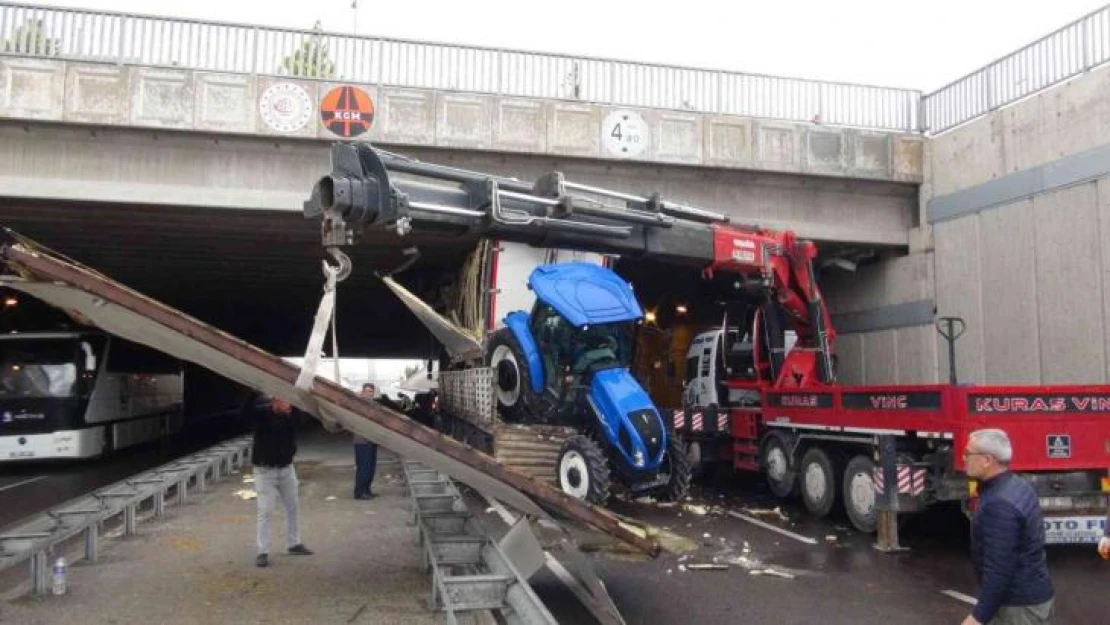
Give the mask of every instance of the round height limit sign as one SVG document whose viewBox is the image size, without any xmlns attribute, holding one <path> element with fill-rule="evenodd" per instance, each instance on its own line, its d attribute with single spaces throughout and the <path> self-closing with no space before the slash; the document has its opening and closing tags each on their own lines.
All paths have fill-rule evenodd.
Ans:
<svg viewBox="0 0 1110 625">
<path fill-rule="evenodd" d="M 618 110 L 608 114 L 603 121 L 601 139 L 606 151 L 610 154 L 625 157 L 634 157 L 639 155 L 647 149 L 650 137 L 650 130 L 642 116 L 635 112 L 626 110 Z"/>
</svg>

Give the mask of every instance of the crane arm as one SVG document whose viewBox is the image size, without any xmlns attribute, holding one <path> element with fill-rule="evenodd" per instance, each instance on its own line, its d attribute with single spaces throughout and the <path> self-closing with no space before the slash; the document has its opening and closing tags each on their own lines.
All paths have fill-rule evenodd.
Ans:
<svg viewBox="0 0 1110 625">
<path fill-rule="evenodd" d="M 798 241 L 793 233 L 769 230 L 753 225 L 733 224 L 725 214 L 663 199 L 657 194 L 642 196 L 568 181 L 560 172 L 549 173 L 533 183 L 419 161 L 364 144 L 337 143 L 332 148 L 332 172 L 315 183 L 311 198 L 304 203 L 305 218 L 321 220 L 324 246 L 335 256 L 341 247 L 355 244 L 357 235 L 365 229 L 393 229 L 402 237 L 411 231 L 447 233 L 499 239 L 550 248 L 560 248 L 651 260 L 743 276 L 773 296 L 793 321 L 801 340 L 818 350 L 820 380 L 834 381 L 830 360 L 835 336 L 812 270 L 817 247 L 810 241 Z"/>
</svg>

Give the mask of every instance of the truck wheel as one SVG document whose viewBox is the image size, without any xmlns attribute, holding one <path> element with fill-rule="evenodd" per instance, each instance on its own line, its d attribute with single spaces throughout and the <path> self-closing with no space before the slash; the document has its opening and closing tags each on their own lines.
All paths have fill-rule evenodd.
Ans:
<svg viewBox="0 0 1110 625">
<path fill-rule="evenodd" d="M 608 501 L 610 494 L 610 472 L 607 459 L 600 445 L 589 437 L 582 435 L 575 435 L 566 440 L 560 451 L 558 465 L 558 483 L 563 492 L 578 499 L 583 499 L 594 504 L 603 505 Z"/>
<path fill-rule="evenodd" d="M 495 379 L 494 388 L 499 410 L 504 418 L 509 421 L 520 422 L 535 416 L 538 408 L 538 399 L 531 386 L 530 372 L 525 358 L 517 340 L 509 328 L 502 328 L 492 335 L 487 348 L 487 364 L 492 368 Z"/>
<path fill-rule="evenodd" d="M 788 442 L 787 437 L 777 432 L 772 432 L 767 438 L 763 445 L 761 462 L 768 482 L 769 487 L 773 494 L 780 498 L 788 498 L 793 494 L 797 480 L 797 475 L 791 460 L 791 446 Z"/>
<path fill-rule="evenodd" d="M 828 453 L 821 448 L 813 447 L 804 454 L 800 466 L 799 480 L 803 502 L 808 511 L 817 518 L 822 518 L 828 515 L 836 501 L 836 495 L 838 483 L 837 472 L 832 459 Z"/>
<path fill-rule="evenodd" d="M 678 436 L 672 433 L 669 437 L 667 452 L 664 462 L 669 473 L 669 482 L 657 490 L 657 499 L 661 501 L 677 502 L 683 499 L 688 493 L 692 474 L 690 461 L 684 444 Z"/>
<path fill-rule="evenodd" d="M 876 512 L 876 495 L 874 481 L 874 462 L 870 457 L 863 455 L 857 455 L 848 462 L 843 478 L 843 491 L 842 496 L 846 512 L 853 526 L 862 533 L 875 533 L 877 521 Z"/>
</svg>

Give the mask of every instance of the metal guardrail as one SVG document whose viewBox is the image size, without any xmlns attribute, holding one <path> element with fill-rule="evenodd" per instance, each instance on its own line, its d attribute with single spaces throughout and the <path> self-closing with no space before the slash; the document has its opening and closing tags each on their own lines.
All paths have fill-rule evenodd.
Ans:
<svg viewBox="0 0 1110 625">
<path fill-rule="evenodd" d="M 0 53 L 253 74 L 295 75 L 308 78 L 344 80 L 372 84 L 570 100 L 635 107 L 656 108 L 800 121 L 912 132 L 917 129 L 921 91 L 587 57 L 323 32 L 100 11 L 45 7 L 31 4 L 0 2 Z"/>
<path fill-rule="evenodd" d="M 433 575 L 429 608 L 444 611 L 448 625 L 458 625 L 458 614 L 494 610 L 510 625 L 556 625 L 557 622 L 499 546 L 491 540 L 467 509 L 460 492 L 448 476 L 413 461 L 403 461 L 404 474 L 413 504 L 412 523 L 416 526 L 418 541 L 422 547 L 424 568 Z"/>
<path fill-rule="evenodd" d="M 123 515 L 123 535 L 136 533 L 139 509 L 145 502 L 151 501 L 151 518 L 159 518 L 164 514 L 168 490 L 175 489 L 175 502 L 181 504 L 187 501 L 190 484 L 203 491 L 207 480 L 214 481 L 243 466 L 251 448 L 251 437 L 247 435 L 227 441 L 100 489 L 34 516 L 9 528 L 0 537 L 0 571 L 29 560 L 33 594 L 47 594 L 51 554 L 59 544 L 84 534 L 84 559 L 94 562 L 98 556 L 102 522 Z"/>
<path fill-rule="evenodd" d="M 1095 11 L 992 63 L 924 96 L 922 104 L 924 125 L 923 130 L 935 134 L 959 125 L 1083 73 L 1110 60 L 1110 5 Z"/>
</svg>

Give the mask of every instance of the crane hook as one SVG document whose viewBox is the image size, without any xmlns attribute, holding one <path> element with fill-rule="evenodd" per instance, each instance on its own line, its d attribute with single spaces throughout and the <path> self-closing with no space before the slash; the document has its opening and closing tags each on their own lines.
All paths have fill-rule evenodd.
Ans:
<svg viewBox="0 0 1110 625">
<path fill-rule="evenodd" d="M 336 282 L 340 282 L 346 279 L 352 272 L 353 266 L 349 257 L 337 247 L 328 247 L 325 252 L 334 260 L 336 265 L 333 270 L 337 270 L 336 278 Z M 326 259 L 324 262 L 324 273 L 326 278 L 330 268 Z"/>
</svg>

